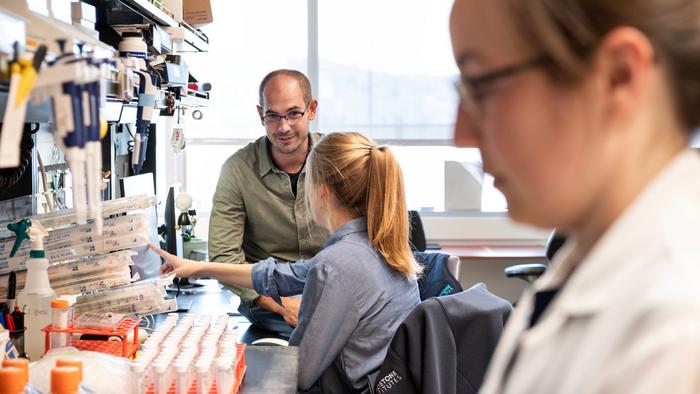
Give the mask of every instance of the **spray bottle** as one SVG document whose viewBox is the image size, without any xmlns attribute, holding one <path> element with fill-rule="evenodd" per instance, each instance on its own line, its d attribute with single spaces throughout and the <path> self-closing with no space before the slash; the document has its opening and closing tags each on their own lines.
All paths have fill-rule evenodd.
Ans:
<svg viewBox="0 0 700 394">
<path fill-rule="evenodd" d="M 32 245 L 29 258 L 26 263 L 27 271 L 25 286 L 17 298 L 17 304 L 25 314 L 25 350 L 30 359 L 37 360 L 43 355 L 45 334 L 41 330 L 51 323 L 51 301 L 58 296 L 50 286 L 47 269 L 49 262 L 45 257 L 43 246 L 43 238 L 49 234 L 37 220 L 33 222 L 27 218 L 19 222 L 8 225 L 8 229 L 14 231 L 17 237 L 10 256 L 14 256 L 24 239 L 30 238 Z"/>
</svg>

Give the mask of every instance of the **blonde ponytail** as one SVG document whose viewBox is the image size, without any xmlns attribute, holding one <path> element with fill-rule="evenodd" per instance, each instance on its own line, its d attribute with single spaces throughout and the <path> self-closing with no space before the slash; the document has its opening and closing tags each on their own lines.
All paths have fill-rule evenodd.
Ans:
<svg viewBox="0 0 700 394">
<path fill-rule="evenodd" d="M 324 184 L 332 191 L 340 204 L 350 212 L 367 218 L 368 236 L 370 242 L 384 258 L 391 268 L 410 279 L 420 272 L 421 268 L 414 259 L 409 246 L 409 221 L 405 198 L 403 178 L 399 164 L 388 147 L 377 147 L 371 139 L 359 133 L 331 133 L 323 137 L 311 151 L 307 164 L 307 181 L 317 186 Z"/>
<path fill-rule="evenodd" d="M 399 165 L 391 151 L 386 147 L 371 147 L 369 157 L 370 161 L 367 197 L 367 212 L 368 236 L 371 243 L 385 258 L 392 268 L 407 275 L 415 273 L 419 269 L 411 253 L 408 237 L 409 231 L 409 221 L 405 198 L 403 178 Z"/>
</svg>

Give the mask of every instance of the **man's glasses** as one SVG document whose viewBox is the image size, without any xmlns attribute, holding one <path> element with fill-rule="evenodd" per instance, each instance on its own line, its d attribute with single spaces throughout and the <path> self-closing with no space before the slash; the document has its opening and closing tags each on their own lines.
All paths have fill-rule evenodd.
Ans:
<svg viewBox="0 0 700 394">
<path fill-rule="evenodd" d="M 461 105 L 466 114 L 475 122 L 479 122 L 483 113 L 482 103 L 481 102 L 485 94 L 485 87 L 489 84 L 532 68 L 542 66 L 549 62 L 549 58 L 545 55 L 542 55 L 523 62 L 514 64 L 489 72 L 473 77 L 462 77 L 455 83 L 455 87 L 459 95 Z"/>
<path fill-rule="evenodd" d="M 303 111 L 297 111 L 293 110 L 288 112 L 284 115 L 273 113 L 267 114 L 261 118 L 263 122 L 266 126 L 276 126 L 280 124 L 283 118 L 291 126 L 295 124 L 304 116 L 308 109 L 311 101 L 309 101 L 306 105 Z"/>
</svg>

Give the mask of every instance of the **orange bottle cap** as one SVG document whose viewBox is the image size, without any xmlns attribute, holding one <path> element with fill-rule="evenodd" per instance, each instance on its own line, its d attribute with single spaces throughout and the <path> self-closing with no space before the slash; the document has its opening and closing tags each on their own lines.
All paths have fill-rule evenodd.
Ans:
<svg viewBox="0 0 700 394">
<path fill-rule="evenodd" d="M 69 303 L 67 300 L 63 299 L 55 299 L 51 301 L 51 308 L 64 309 L 68 309 L 69 307 Z"/>
<path fill-rule="evenodd" d="M 65 367 L 63 366 L 71 367 L 77 367 L 80 373 L 79 376 L 81 382 L 82 380 L 83 366 L 82 361 L 78 360 L 62 359 L 57 359 L 56 362 L 56 367 Z"/>
<path fill-rule="evenodd" d="M 9 359 L 3 360 L 2 365 L 3 368 L 16 368 L 22 370 L 23 377 L 23 381 L 25 385 L 28 383 L 29 360 L 25 358 L 16 358 L 14 359 Z"/>
<path fill-rule="evenodd" d="M 77 367 L 68 366 L 56 367 L 51 370 L 51 394 L 74 394 L 78 393 L 80 381 L 79 376 L 80 372 Z"/>
<path fill-rule="evenodd" d="M 0 368 L 0 382 L 3 382 L 0 386 L 0 394 L 20 394 L 24 393 L 26 383 L 24 380 L 24 372 L 19 368 L 9 367 L 4 368 Z"/>
</svg>

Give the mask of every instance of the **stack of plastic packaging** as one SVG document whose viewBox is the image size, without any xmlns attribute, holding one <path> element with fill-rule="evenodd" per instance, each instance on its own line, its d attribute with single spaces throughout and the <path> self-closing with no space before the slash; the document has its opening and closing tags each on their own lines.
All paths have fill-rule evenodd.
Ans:
<svg viewBox="0 0 700 394">
<path fill-rule="evenodd" d="M 103 234 L 97 234 L 95 224 L 91 223 L 53 230 L 49 230 L 49 235 L 44 238 L 44 249 L 50 264 L 54 264 L 75 259 L 80 257 L 91 256 L 144 246 L 150 241 L 151 229 L 147 216 L 141 214 L 116 217 L 104 220 Z M 16 237 L 0 238 L 0 274 L 27 269 L 24 264 L 28 258 L 31 244 L 28 240 L 24 241 L 14 257 L 9 257 Z"/>
<path fill-rule="evenodd" d="M 48 274 L 51 286 L 58 295 L 69 295 L 99 290 L 129 284 L 131 280 L 130 266 L 134 264 L 131 258 L 136 252 L 127 250 L 108 254 L 79 258 L 69 262 L 49 267 Z M 0 275 L 0 299 L 7 298 L 8 279 L 10 275 Z M 18 292 L 24 288 L 26 271 L 16 272 L 16 288 Z"/>
<path fill-rule="evenodd" d="M 155 206 L 156 200 L 155 196 L 145 194 L 137 196 L 121 198 L 102 202 L 102 207 L 103 217 L 108 217 L 149 208 Z M 39 220 L 44 228 L 48 230 L 63 228 L 77 223 L 77 219 L 75 209 L 69 209 L 28 217 L 32 220 Z M 20 218 L 11 219 L 7 222 L 0 222 L 0 235 L 8 223 L 14 222 Z"/>
<path fill-rule="evenodd" d="M 177 311 L 177 303 L 175 298 L 167 299 L 166 287 L 172 283 L 174 275 L 162 275 L 155 278 L 151 278 L 108 289 L 79 295 L 75 307 L 76 316 L 86 312 L 106 312 L 121 313 L 129 315 L 136 314 L 151 314 Z"/>
<path fill-rule="evenodd" d="M 76 212 L 72 209 L 34 216 L 28 218 L 41 224 L 49 232 L 42 242 L 49 263 L 48 274 L 51 286 L 58 295 L 83 295 L 81 304 L 76 306 L 76 314 L 88 311 L 93 305 L 97 311 L 135 313 L 147 313 L 171 311 L 176 301 L 164 301 L 165 289 L 156 287 L 162 280 L 149 281 L 132 285 L 139 296 L 147 298 L 138 308 L 128 308 L 126 304 L 136 304 L 133 300 L 122 297 L 113 297 L 113 293 L 100 294 L 101 290 L 129 287 L 139 277 L 131 274 L 134 263 L 132 259 L 137 253 L 130 249 L 143 248 L 150 241 L 153 225 L 142 210 L 154 207 L 156 197 L 145 195 L 123 198 L 104 202 L 102 209 L 104 218 L 101 233 L 95 221 L 78 225 Z M 0 225 L 0 300 L 6 298 L 9 285 L 9 272 L 14 271 L 16 276 L 16 289 L 20 292 L 24 287 L 26 275 L 25 266 L 31 245 L 29 240 L 21 241 L 14 257 L 9 257 L 17 237 L 7 229 L 7 224 L 16 222 L 21 218 L 16 218 Z"/>
<path fill-rule="evenodd" d="M 142 351 L 132 364 L 133 393 L 144 393 L 152 385 L 154 394 L 167 393 L 170 387 L 174 385 L 176 393 L 188 393 L 193 383 L 196 383 L 197 393 L 209 393 L 215 381 L 218 393 L 231 393 L 235 381 L 236 347 L 237 335 L 235 329 L 229 324 L 227 316 L 221 316 L 215 320 L 208 316 L 201 316 L 196 319 L 192 314 L 185 314 L 178 320 L 176 315 L 172 314 L 167 317 L 142 346 Z"/>
</svg>

